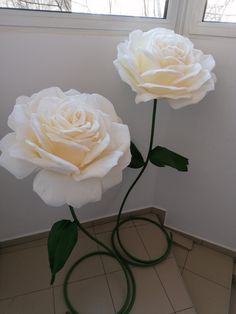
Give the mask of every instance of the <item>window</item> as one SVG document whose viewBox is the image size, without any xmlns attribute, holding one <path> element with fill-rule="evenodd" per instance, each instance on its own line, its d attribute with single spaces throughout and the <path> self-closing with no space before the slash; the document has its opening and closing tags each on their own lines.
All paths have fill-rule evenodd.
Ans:
<svg viewBox="0 0 236 314">
<path fill-rule="evenodd" d="M 203 21 L 208 22 L 227 22 L 236 23 L 236 0 L 208 0 L 206 4 L 206 6 L 204 14 Z"/>
<path fill-rule="evenodd" d="M 52 11 L 81 13 L 94 14 L 118 15 L 127 16 L 154 17 L 161 18 L 165 18 L 167 10 L 168 2 L 167 0 L 0 0 L 0 7 L 5 8 L 9 8 L 30 10 Z"/>
<path fill-rule="evenodd" d="M 236 0 L 188 0 L 187 5 L 187 20 L 185 24 L 185 29 L 186 33 L 193 34 L 209 35 L 213 36 L 232 37 L 236 37 Z"/>
<path fill-rule="evenodd" d="M 91 30 L 102 31 L 106 31 L 127 33 L 135 29 L 141 29 L 144 31 L 157 27 L 175 28 L 178 12 L 179 5 L 182 0 L 0 0 L 0 26 L 32 27 L 55 28 L 67 28 L 80 29 L 84 31 Z"/>
</svg>

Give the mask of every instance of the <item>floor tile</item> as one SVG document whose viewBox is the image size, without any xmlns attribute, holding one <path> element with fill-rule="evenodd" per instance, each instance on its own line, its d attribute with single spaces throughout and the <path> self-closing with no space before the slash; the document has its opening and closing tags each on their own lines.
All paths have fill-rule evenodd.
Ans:
<svg viewBox="0 0 236 314">
<path fill-rule="evenodd" d="M 175 244 L 174 244 L 172 248 L 172 251 L 175 258 L 178 266 L 182 269 L 184 267 L 187 257 L 189 251 L 186 249 Z"/>
<path fill-rule="evenodd" d="M 139 226 L 136 227 L 141 237 L 150 257 L 150 258 L 154 259 L 159 257 L 163 255 L 167 248 L 167 243 L 166 238 L 162 230 L 152 224 L 147 224 Z M 172 251 L 169 256 L 173 256 L 173 255 Z"/>
<path fill-rule="evenodd" d="M 107 232 L 111 232 L 114 228 L 116 225 L 116 221 L 110 221 L 112 222 L 108 222 L 103 224 L 95 224 L 94 226 L 94 230 L 95 234 L 97 234 Z M 133 227 L 133 223 L 130 221 L 128 221 L 128 222 L 124 224 L 119 228 L 123 229 Z"/>
<path fill-rule="evenodd" d="M 178 267 L 174 258 L 169 258 L 162 263 L 156 266 L 155 268 L 162 283 L 168 296 L 175 311 L 178 311 L 186 309 L 192 307 L 193 305 L 186 288 L 181 275 Z"/>
<path fill-rule="evenodd" d="M 120 229 L 120 238 L 124 247 L 130 254 L 138 258 L 146 260 L 149 260 L 149 257 L 140 237 L 135 227 L 130 228 Z M 104 263 L 105 271 L 108 272 L 116 271 L 120 270 L 120 266 L 119 265 L 114 259 L 108 258 L 104 258 L 102 257 Z M 104 233 L 102 234 L 97 235 L 98 239 L 99 239 L 106 242 L 105 243 L 110 245 L 110 241 L 109 237 L 111 236 L 111 233 Z"/>
<path fill-rule="evenodd" d="M 46 246 L 37 247 L 0 255 L 0 299 L 6 298 L 31 292 L 48 288 L 50 287 L 50 273 Z"/>
<path fill-rule="evenodd" d="M 87 231 L 93 235 L 95 234 L 94 229 L 92 226 L 84 228 L 87 230 L 85 231 Z M 78 232 L 78 237 L 87 237 L 87 235 L 79 229 Z"/>
<path fill-rule="evenodd" d="M 189 270 L 206 278 L 224 286 L 227 288 L 231 287 L 232 276 L 233 266 L 233 259 L 230 257 L 218 252 L 203 246 L 195 244 L 193 249 L 188 255 L 188 256 L 185 268 Z"/>
<path fill-rule="evenodd" d="M 184 269 L 183 276 L 184 280 L 191 298 L 197 313 L 200 314 L 228 314 L 229 308 L 230 294 L 229 290 L 221 286 L 199 276 Z"/>
<path fill-rule="evenodd" d="M 133 308 L 130 313 L 133 314 L 142 314 L 146 313 L 151 314 L 168 314 L 173 313 L 173 309 L 158 278 L 155 273 L 154 269 L 152 268 L 143 269 L 139 268 L 134 268 L 133 271 L 135 278 L 137 287 L 136 296 L 136 300 Z M 117 311 L 121 308 L 126 296 L 126 289 L 125 280 L 124 276 L 122 272 L 116 272 L 107 275 L 109 284 L 116 310 Z"/>
<path fill-rule="evenodd" d="M 229 314 L 235 314 L 236 312 L 236 285 L 234 285 L 232 286 L 231 295 L 230 306 L 230 310 Z"/>
<path fill-rule="evenodd" d="M 232 280 L 233 284 L 236 284 L 236 263 L 234 263 L 233 269 Z"/>
<path fill-rule="evenodd" d="M 143 218 L 147 218 L 155 221 L 160 224 L 160 221 L 157 215 L 153 213 L 149 213 L 147 214 L 146 214 L 138 216 L 139 217 Z M 134 220 L 133 222 L 135 226 L 146 225 L 144 224 L 149 224 L 149 222 L 144 220 Z"/>
<path fill-rule="evenodd" d="M 120 232 L 120 238 L 125 249 L 132 255 L 138 258 L 146 260 L 149 260 L 149 257 L 141 239 L 136 229 L 134 228 L 125 228 L 127 229 L 122 229 Z"/>
<path fill-rule="evenodd" d="M 23 243 L 15 245 L 11 245 L 7 247 L 3 248 L 1 248 L 0 253 L 0 254 L 11 253 L 17 251 L 23 250 L 24 249 L 33 248 L 39 246 L 43 246 L 47 245 L 48 237 L 43 237 L 43 238 L 31 241 L 25 241 L 25 243 Z M 80 230 L 78 230 L 78 237 L 82 237 L 87 236 Z M 94 232 L 93 227 L 84 228 L 89 232 L 93 234 L 94 234 Z"/>
<path fill-rule="evenodd" d="M 4 300 L 0 301 L 0 313 L 4 314 L 8 314 L 10 306 L 10 305 L 12 302 L 12 300 L 10 299 L 6 299 L 8 300 Z"/>
<path fill-rule="evenodd" d="M 77 282 L 69 284 L 69 295 L 71 302 L 79 313 L 93 314 L 95 313 L 110 314 L 115 313 L 106 279 L 104 275 L 84 280 Z M 64 302 L 63 294 L 63 290 L 62 286 L 57 286 L 59 287 L 54 288 L 55 302 L 56 314 L 65 314 L 67 309 Z"/>
<path fill-rule="evenodd" d="M 106 256 L 101 256 L 105 270 L 106 273 L 117 271 L 121 270 L 121 266 L 119 264 L 116 260 L 110 257 Z M 111 248 L 111 232 L 107 232 L 105 233 L 97 234 L 97 239 L 104 243 L 106 245 L 110 248 Z M 100 245 L 99 248 L 99 249 L 103 249 Z"/>
<path fill-rule="evenodd" d="M 183 311 L 177 312 L 175 313 L 180 314 L 197 314 L 195 310 L 193 309 L 195 308 L 190 308 L 192 309 L 187 309 Z"/>
<path fill-rule="evenodd" d="M 69 258 L 61 271 L 56 275 L 56 279 L 54 284 L 55 286 L 63 284 L 64 279 L 66 274 L 71 266 L 80 258 L 84 255 L 97 250 L 97 244 L 93 241 L 87 237 L 78 237 L 78 242 L 72 252 Z M 99 275 L 104 274 L 103 266 L 101 260 L 100 256 L 94 256 L 82 262 L 75 270 L 71 276 L 70 282 L 93 277 Z"/>
<path fill-rule="evenodd" d="M 116 224 L 116 222 L 114 221 L 110 222 L 109 222 L 102 224 L 98 224 L 94 225 L 94 230 L 95 234 L 97 234 L 107 232 L 111 232 L 115 226 Z"/>
<path fill-rule="evenodd" d="M 35 240 L 26 242 L 21 244 L 16 245 L 12 245 L 4 248 L 1 248 L 0 254 L 10 253 L 26 249 L 33 248 L 40 246 L 44 246 L 47 245 L 47 239 L 46 237 L 44 238 Z"/>
<path fill-rule="evenodd" d="M 3 314 L 43 314 L 54 314 L 53 297 L 51 288 L 50 290 L 45 290 L 28 294 L 21 296 L 16 297 L 12 299 L 0 302 L 0 313 Z"/>
</svg>

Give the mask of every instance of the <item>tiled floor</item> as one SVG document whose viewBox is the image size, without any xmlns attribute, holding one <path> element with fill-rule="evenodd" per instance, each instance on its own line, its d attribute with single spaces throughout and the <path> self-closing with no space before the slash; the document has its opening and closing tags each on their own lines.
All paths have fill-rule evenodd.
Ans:
<svg viewBox="0 0 236 314">
<path fill-rule="evenodd" d="M 229 314 L 235 314 L 236 312 L 236 285 L 235 283 L 232 287 L 231 294 L 231 299 L 230 310 Z"/>
<path fill-rule="evenodd" d="M 153 268 L 133 268 L 137 286 L 137 298 L 131 314 L 228 314 L 229 299 L 232 273 L 232 259 L 224 255 L 196 244 L 178 234 L 174 234 L 174 238 L 178 245 L 175 244 L 169 258 L 161 264 Z M 0 314 L 66 314 L 66 309 L 63 299 L 62 285 L 65 274 L 71 264 L 84 254 L 98 249 L 98 245 L 80 233 L 78 244 L 64 268 L 57 276 L 54 286 L 50 287 L 50 275 L 47 257 L 46 239 L 39 240 L 2 250 L 0 257 Z M 97 256 L 84 262 L 72 275 L 69 286 L 71 301 L 81 314 L 107 314 L 116 313 L 122 305 L 126 294 L 126 290 L 124 276 L 117 262 L 110 258 Z M 137 221 L 133 223 L 128 223 L 122 227 L 121 236 L 124 244 L 132 253 L 141 258 L 146 259 L 157 257 L 165 251 L 165 239 L 159 229 L 144 221 Z M 101 225 L 97 225 L 88 229 L 99 239 L 109 246 L 111 232 L 114 222 Z M 157 219 L 155 215 L 151 215 L 152 218 Z"/>
<path fill-rule="evenodd" d="M 182 274 L 190 295 L 198 313 L 201 314 L 228 314 L 229 310 L 231 289 L 232 280 L 233 262 L 232 258 L 205 247 L 198 244 L 194 244 L 192 251 L 189 252 L 184 269 Z"/>
</svg>

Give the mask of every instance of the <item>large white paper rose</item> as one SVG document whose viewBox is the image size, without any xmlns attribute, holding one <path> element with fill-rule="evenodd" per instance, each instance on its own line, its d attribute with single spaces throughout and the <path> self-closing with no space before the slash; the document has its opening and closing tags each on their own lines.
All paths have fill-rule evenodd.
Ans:
<svg viewBox="0 0 236 314">
<path fill-rule="evenodd" d="M 191 104 L 196 103 L 203 99 L 207 92 L 214 89 L 215 75 L 211 72 L 215 65 L 215 61 L 211 55 L 204 55 L 202 51 L 195 49 L 192 42 L 187 38 L 177 34 L 174 31 L 162 28 L 156 28 L 147 32 L 143 32 L 139 30 L 133 31 L 130 35 L 128 40 L 118 45 L 118 55 L 114 63 L 122 79 L 131 86 L 132 90 L 137 93 L 136 99 L 136 103 L 162 98 L 167 100 L 172 107 L 176 109 Z"/>
<path fill-rule="evenodd" d="M 112 104 L 105 98 L 96 94 L 81 94 L 73 89 L 64 93 L 58 88 L 50 88 L 28 97 L 19 97 L 13 111 L 8 118 L 8 125 L 14 132 L 7 135 L 0 141 L 0 148 L 2 152 L 0 159 L 0 164 L 18 178 L 24 178 L 34 171 L 39 170 L 34 180 L 33 187 L 35 192 L 48 204 L 54 206 L 60 206 L 64 204 L 79 207 L 89 202 L 101 200 L 102 192 L 122 181 L 122 170 L 130 163 L 130 137 L 127 125 L 122 124 L 115 111 Z"/>
</svg>

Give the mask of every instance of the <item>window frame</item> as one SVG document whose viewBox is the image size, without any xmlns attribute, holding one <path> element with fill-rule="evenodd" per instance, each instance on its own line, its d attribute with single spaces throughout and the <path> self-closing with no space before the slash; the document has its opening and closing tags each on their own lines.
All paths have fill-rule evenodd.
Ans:
<svg viewBox="0 0 236 314">
<path fill-rule="evenodd" d="M 29 27 L 52 28 L 64 28 L 86 30 L 97 30 L 130 32 L 131 30 L 138 29 L 147 30 L 159 26 L 174 29 L 176 23 L 178 12 L 179 2 L 182 0 L 169 0 L 167 9 L 166 18 L 133 17 L 127 16 L 106 15 L 94 14 L 76 13 L 40 11 L 2 8 L 0 10 L 0 26 L 9 27 Z"/>
<path fill-rule="evenodd" d="M 189 0 L 187 4 L 187 21 L 186 19 L 187 29 L 188 33 L 192 35 L 207 35 L 225 37 L 236 37 L 236 23 L 222 22 L 209 22 L 203 21 L 205 11 L 206 1 L 208 0 Z"/>
</svg>

